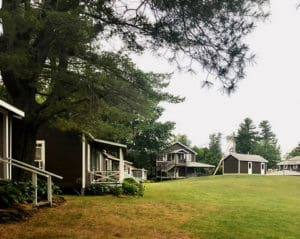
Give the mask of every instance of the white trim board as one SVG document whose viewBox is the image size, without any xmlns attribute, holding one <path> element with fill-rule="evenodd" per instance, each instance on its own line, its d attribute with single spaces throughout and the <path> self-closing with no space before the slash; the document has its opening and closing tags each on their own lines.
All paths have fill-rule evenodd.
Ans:
<svg viewBox="0 0 300 239">
<path fill-rule="evenodd" d="M 13 106 L 2 100 L 0 100 L 0 107 L 1 107 L 11 112 L 12 112 L 21 117 L 25 117 L 25 115 L 24 111 L 21 110 Z"/>
</svg>

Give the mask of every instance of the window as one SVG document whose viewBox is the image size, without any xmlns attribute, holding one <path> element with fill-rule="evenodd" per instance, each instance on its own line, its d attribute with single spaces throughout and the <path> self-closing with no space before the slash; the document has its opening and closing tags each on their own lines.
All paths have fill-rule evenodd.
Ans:
<svg viewBox="0 0 300 239">
<path fill-rule="evenodd" d="M 288 169 L 288 165 L 284 165 L 284 169 Z"/>
<path fill-rule="evenodd" d="M 261 164 L 261 169 L 264 170 L 264 164 Z"/>
<path fill-rule="evenodd" d="M 37 167 L 41 169 L 45 169 L 45 140 L 37 140 L 36 143 L 35 159 L 34 162 L 35 162 Z"/>
<path fill-rule="evenodd" d="M 252 165 L 252 163 L 250 161 L 248 164 L 248 168 L 251 169 Z"/>
<path fill-rule="evenodd" d="M 298 165 L 293 165 L 293 169 L 297 169 L 298 167 Z"/>
</svg>

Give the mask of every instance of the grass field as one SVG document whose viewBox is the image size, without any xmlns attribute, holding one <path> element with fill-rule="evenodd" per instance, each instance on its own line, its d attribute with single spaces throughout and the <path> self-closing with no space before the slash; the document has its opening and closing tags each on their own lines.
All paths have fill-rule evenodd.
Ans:
<svg viewBox="0 0 300 239">
<path fill-rule="evenodd" d="M 145 196 L 141 198 L 119 198 L 111 196 L 95 197 L 86 197 L 66 196 L 67 203 L 57 208 L 42 209 L 29 221 L 22 223 L 0 225 L 0 238 L 103 238 L 172 238 L 177 239 L 192 238 L 215 239 L 219 238 L 238 239 L 248 238 L 253 239 L 271 238 L 300 239 L 300 177 L 266 176 L 217 176 L 215 177 L 204 177 L 158 183 L 152 183 L 146 184 Z"/>
</svg>

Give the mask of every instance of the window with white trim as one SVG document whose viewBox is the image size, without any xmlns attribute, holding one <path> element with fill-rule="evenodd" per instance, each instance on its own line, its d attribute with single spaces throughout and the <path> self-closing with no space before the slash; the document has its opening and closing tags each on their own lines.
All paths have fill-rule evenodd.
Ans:
<svg viewBox="0 0 300 239">
<path fill-rule="evenodd" d="M 37 167 L 41 169 L 45 169 L 45 140 L 37 140 L 36 142 L 35 159 L 34 161 Z"/>
<path fill-rule="evenodd" d="M 288 165 L 284 165 L 284 169 L 288 169 Z"/>
<path fill-rule="evenodd" d="M 298 167 L 298 165 L 293 165 L 293 169 L 297 169 Z"/>
</svg>

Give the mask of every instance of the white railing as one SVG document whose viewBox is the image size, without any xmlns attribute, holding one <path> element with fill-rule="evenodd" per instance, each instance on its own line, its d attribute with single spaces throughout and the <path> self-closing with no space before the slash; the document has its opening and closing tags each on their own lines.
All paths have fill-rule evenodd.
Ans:
<svg viewBox="0 0 300 239">
<path fill-rule="evenodd" d="M 133 169 L 132 172 L 133 177 L 137 179 L 142 182 L 146 180 L 147 180 L 147 170 L 143 169 Z"/>
<path fill-rule="evenodd" d="M 45 204 L 50 204 L 52 207 L 52 177 L 60 179 L 64 178 L 60 176 L 42 169 L 36 167 L 20 161 L 10 158 L 0 158 L 0 161 L 5 163 L 10 169 L 10 180 L 11 178 L 11 170 L 12 166 L 13 166 L 32 173 L 32 182 L 35 190 L 34 195 L 34 199 L 33 203 L 35 206 L 39 206 Z M 43 176 L 47 178 L 47 201 L 45 202 L 38 202 L 37 187 L 37 176 L 39 175 Z"/>
<path fill-rule="evenodd" d="M 91 178 L 91 182 L 94 183 L 120 183 L 120 172 L 118 171 L 94 171 L 90 173 Z"/>
</svg>

